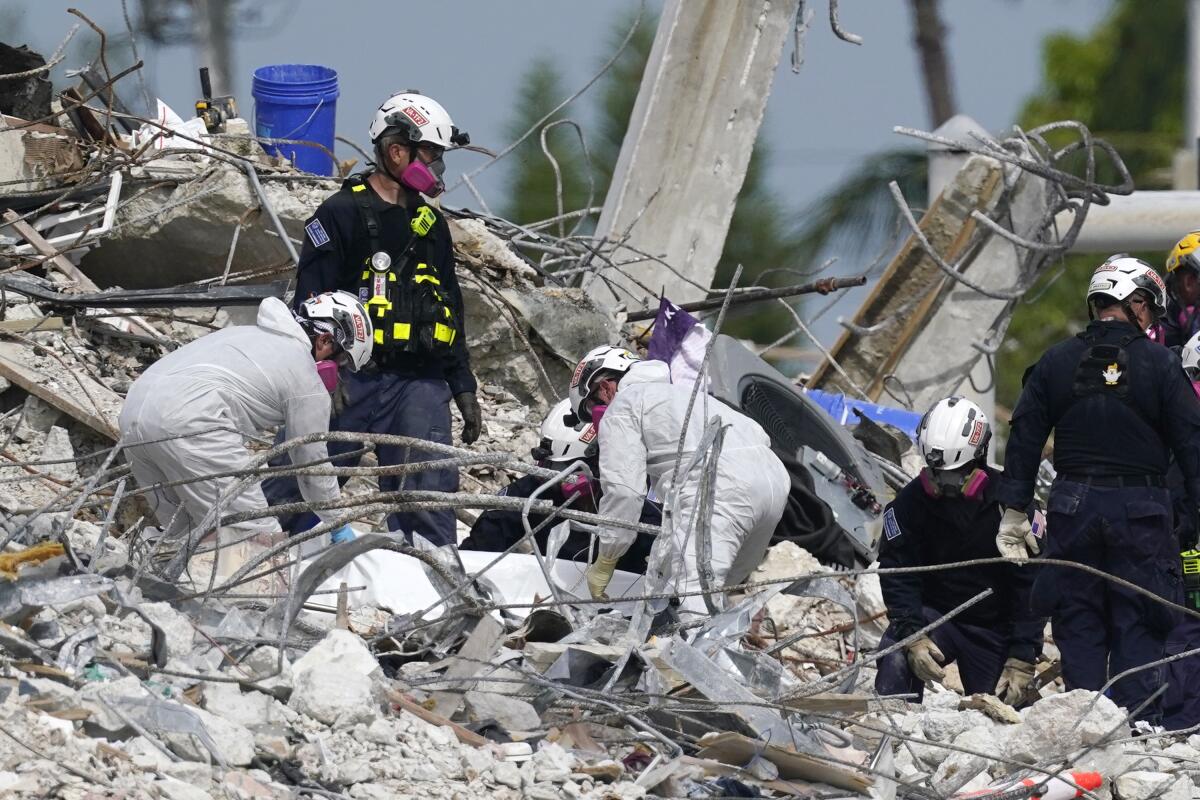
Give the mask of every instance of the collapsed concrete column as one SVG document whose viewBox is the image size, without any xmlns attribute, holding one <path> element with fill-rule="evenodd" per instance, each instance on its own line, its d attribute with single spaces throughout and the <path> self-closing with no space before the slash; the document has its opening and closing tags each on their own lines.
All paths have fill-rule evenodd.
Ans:
<svg viewBox="0 0 1200 800">
<path fill-rule="evenodd" d="M 667 0 L 597 228 L 597 238 L 629 239 L 611 255 L 615 261 L 641 260 L 630 268 L 643 285 L 681 302 L 703 298 L 714 277 L 737 197 L 741 189 L 782 48 L 795 19 L 799 0 Z M 597 303 L 610 307 L 625 301 L 631 308 L 648 305 L 645 291 L 610 267 L 590 276 L 584 286 Z M 685 279 L 634 251 L 660 258 L 684 275 Z"/>
</svg>

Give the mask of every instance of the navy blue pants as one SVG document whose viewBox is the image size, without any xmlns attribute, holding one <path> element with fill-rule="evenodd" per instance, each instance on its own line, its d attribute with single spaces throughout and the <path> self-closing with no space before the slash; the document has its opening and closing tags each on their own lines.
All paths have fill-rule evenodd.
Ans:
<svg viewBox="0 0 1200 800">
<path fill-rule="evenodd" d="M 342 413 L 331 420 L 330 430 L 407 436 L 442 444 L 451 444 L 450 389 L 444 379 L 404 377 L 384 372 L 343 373 L 341 379 L 345 385 L 347 401 Z M 388 514 L 387 522 L 390 531 L 402 531 L 409 541 L 415 531 L 436 545 L 457 543 L 455 515 L 451 509 Z M 380 491 L 410 490 L 456 492 L 459 487 L 459 477 L 456 469 L 424 470 L 404 476 L 379 476 Z M 380 466 L 419 462 L 442 457 L 429 451 L 392 445 L 377 445 L 375 450 Z M 299 500 L 298 485 L 293 477 L 264 480 L 264 490 L 271 505 Z M 359 442 L 329 442 L 329 453 L 337 466 L 353 466 L 357 459 L 336 457 L 361 448 Z M 314 515 L 306 514 L 292 520 L 280 520 L 290 532 L 295 533 L 311 528 L 317 521 Z"/>
<path fill-rule="evenodd" d="M 994 692 L 1008 654 L 1008 638 L 986 628 L 957 622 L 953 619 L 936 627 L 928 634 L 946 658 L 945 664 L 956 663 L 965 692 L 969 694 Z M 880 659 L 877 665 L 876 691 L 882 695 L 915 694 L 918 703 L 923 695 L 924 684 L 910 670 L 904 648 Z M 896 634 L 893 626 L 889 626 L 882 637 L 879 648 L 884 649 L 902 638 Z M 922 611 L 925 624 L 931 623 L 944 614 L 926 606 Z"/>
<path fill-rule="evenodd" d="M 1083 563 L 1124 579 L 1175 602 L 1180 592 L 1179 559 L 1168 490 L 1155 487 L 1106 487 L 1061 480 L 1053 485 L 1048 503 L 1046 556 Z M 1050 616 L 1054 640 L 1061 653 L 1065 688 L 1099 690 L 1111 676 L 1162 658 L 1166 639 L 1176 620 L 1174 611 L 1164 605 L 1117 586 L 1104 578 L 1066 567 L 1041 567 L 1033 588 L 1033 611 Z M 1157 667 L 1138 672 L 1116 683 L 1108 693 L 1114 702 L 1132 711 L 1163 683 L 1164 669 Z M 1156 701 L 1136 716 L 1156 725 L 1161 722 L 1161 702 Z"/>
<path fill-rule="evenodd" d="M 1200 724 L 1200 653 L 1166 665 L 1168 688 L 1163 700 L 1163 725 L 1169 730 L 1179 730 Z M 1181 620 L 1171 632 L 1166 643 L 1165 654 L 1169 656 L 1200 648 L 1200 621 L 1190 616 L 1181 616 Z"/>
</svg>

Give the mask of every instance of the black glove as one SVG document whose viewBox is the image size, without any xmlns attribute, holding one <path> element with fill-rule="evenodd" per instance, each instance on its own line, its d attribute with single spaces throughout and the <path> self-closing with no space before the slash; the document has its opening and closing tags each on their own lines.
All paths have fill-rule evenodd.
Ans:
<svg viewBox="0 0 1200 800">
<path fill-rule="evenodd" d="M 481 432 L 482 424 L 481 411 L 474 392 L 463 392 L 453 397 L 460 411 L 463 420 L 462 443 L 469 445 L 477 440 Z"/>
</svg>

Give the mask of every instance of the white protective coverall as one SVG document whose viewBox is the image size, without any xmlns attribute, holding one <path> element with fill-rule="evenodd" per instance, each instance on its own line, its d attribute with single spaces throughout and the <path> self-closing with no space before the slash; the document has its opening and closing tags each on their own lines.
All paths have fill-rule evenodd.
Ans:
<svg viewBox="0 0 1200 800">
<path fill-rule="evenodd" d="M 759 565 L 783 512 L 790 485 L 787 470 L 771 450 L 768 434 L 754 421 L 711 396 L 698 395 L 688 424 L 680 469 L 682 474 L 700 443 L 705 427 L 705 404 L 709 416 L 717 416 L 727 428 L 717 468 L 711 534 L 711 564 L 716 586 L 742 581 Z M 645 361 L 634 364 L 618 383 L 618 391 L 602 417 L 599 432 L 601 498 L 598 513 L 631 522 L 639 520 L 648 480 L 657 498 L 669 504 L 672 493 L 672 475 L 692 385 L 671 384 L 668 365 L 660 361 Z M 675 562 L 676 591 L 700 590 L 696 559 L 694 514 L 703 470 L 698 466 L 681 478 L 673 514 L 677 549 L 683 556 Z M 600 528 L 600 555 L 618 557 L 634 542 L 635 533 L 625 528 Z M 702 613 L 707 610 L 702 596 L 682 598 L 682 609 Z"/>
<path fill-rule="evenodd" d="M 119 420 L 124 450 L 136 479 L 142 487 L 249 468 L 249 458 L 242 436 L 258 434 L 268 427 L 285 426 L 289 438 L 328 431 L 332 401 L 317 372 L 309 338 L 284 302 L 270 297 L 260 304 L 255 325 L 230 327 L 207 335 L 163 357 L 132 384 Z M 176 541 L 198 525 L 224 499 L 216 517 L 267 507 L 260 484 L 252 483 L 235 496 L 226 496 L 239 477 L 220 477 L 155 490 L 148 498 L 167 539 Z M 280 528 L 275 517 L 264 517 L 220 529 L 222 554 L 230 542 L 248 542 L 253 536 L 261 545 L 279 536 Z M 306 502 L 337 499 L 341 492 L 334 476 L 298 475 L 299 487 Z M 292 463 L 300 464 L 327 458 L 325 442 L 315 442 L 292 449 Z M 228 558 L 221 558 L 217 574 L 228 575 L 251 551 L 237 544 Z"/>
</svg>

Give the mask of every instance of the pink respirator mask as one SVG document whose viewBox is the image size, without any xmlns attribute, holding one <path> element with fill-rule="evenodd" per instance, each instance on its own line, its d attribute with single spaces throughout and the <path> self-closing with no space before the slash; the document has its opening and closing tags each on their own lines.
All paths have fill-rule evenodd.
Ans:
<svg viewBox="0 0 1200 800">
<path fill-rule="evenodd" d="M 430 197 L 436 197 L 444 191 L 445 187 L 440 177 L 445 168 L 444 163 L 440 158 L 428 165 L 423 162 L 418 158 L 414 158 L 402 172 L 399 178 L 399 182 L 408 188 Z"/>
<path fill-rule="evenodd" d="M 989 482 L 989 477 L 986 471 L 981 469 L 973 469 L 966 475 L 961 484 L 954 486 L 947 486 L 939 482 L 932 469 L 925 467 L 919 472 L 919 478 L 922 488 L 928 496 L 935 498 L 958 495 L 970 500 L 981 500 L 984 492 Z"/>
<path fill-rule="evenodd" d="M 338 364 L 332 360 L 316 361 L 316 370 L 323 384 L 328 392 L 332 393 L 336 390 L 339 380 L 339 371 Z"/>
<path fill-rule="evenodd" d="M 565 499 L 569 499 L 576 496 L 586 499 L 594 496 L 594 483 L 589 477 L 581 473 L 576 473 L 571 475 L 561 483 L 561 488 Z"/>
</svg>

